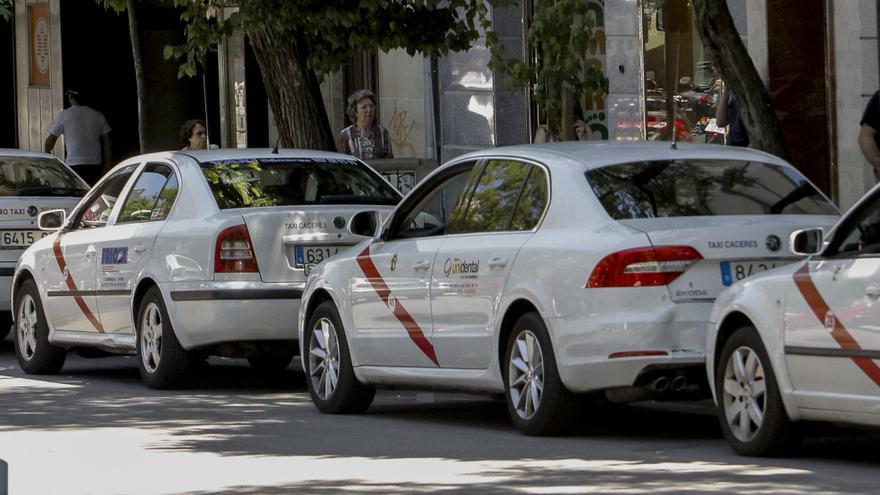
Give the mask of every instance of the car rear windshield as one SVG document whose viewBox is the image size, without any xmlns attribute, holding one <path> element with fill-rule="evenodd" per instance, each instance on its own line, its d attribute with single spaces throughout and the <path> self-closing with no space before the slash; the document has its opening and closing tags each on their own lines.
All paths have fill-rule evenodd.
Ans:
<svg viewBox="0 0 880 495">
<path fill-rule="evenodd" d="M 355 160 L 304 158 L 279 158 L 275 159 L 222 160 L 201 163 L 201 168 L 220 209 L 322 204 L 360 204 L 395 205 L 400 199 L 400 194 L 364 164 Z"/>
<path fill-rule="evenodd" d="M 758 162 L 722 160 L 659 160 L 613 165 L 591 170 L 586 173 L 588 183 L 609 215 L 615 219 L 635 219 L 642 218 L 732 215 L 796 214 L 837 215 L 838 211 L 806 178 L 793 168 Z"/>
<path fill-rule="evenodd" d="M 0 156 L 0 197 L 19 196 L 82 196 L 87 190 L 85 184 L 69 169 L 57 160 L 49 158 L 35 157 L 18 157 Z"/>
</svg>

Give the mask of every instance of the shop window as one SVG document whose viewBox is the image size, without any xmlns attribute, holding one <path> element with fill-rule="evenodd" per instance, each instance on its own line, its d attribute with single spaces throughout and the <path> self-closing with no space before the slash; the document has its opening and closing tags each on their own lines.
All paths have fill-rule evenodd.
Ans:
<svg viewBox="0 0 880 495">
<path fill-rule="evenodd" d="M 715 126 L 715 111 L 721 88 L 720 76 L 709 59 L 694 25 L 693 13 L 689 0 L 647 0 L 643 3 L 642 14 L 644 38 L 645 96 L 645 127 L 647 140 L 671 140 L 674 128 L 676 140 L 703 143 L 723 143 L 725 130 Z"/>
</svg>

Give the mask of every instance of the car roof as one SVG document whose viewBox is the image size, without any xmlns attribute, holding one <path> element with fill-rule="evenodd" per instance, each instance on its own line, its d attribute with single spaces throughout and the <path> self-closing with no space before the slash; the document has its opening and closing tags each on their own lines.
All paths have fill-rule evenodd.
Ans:
<svg viewBox="0 0 880 495">
<path fill-rule="evenodd" d="M 14 149 L 0 148 L 0 156 L 15 157 L 49 158 L 54 159 L 60 161 L 58 157 L 49 153 L 33 151 Z"/>
<path fill-rule="evenodd" d="M 455 162 L 470 159 L 494 156 L 516 157 L 530 159 L 555 166 L 571 166 L 592 169 L 612 164 L 657 160 L 682 159 L 712 159 L 758 161 L 783 165 L 788 165 L 785 161 L 773 155 L 754 149 L 713 144 L 676 143 L 674 149 L 671 142 L 655 141 L 628 141 L 574 142 L 520 145 L 485 149 L 456 157 Z"/>
<path fill-rule="evenodd" d="M 247 159 L 286 158 L 314 158 L 348 160 L 356 160 L 355 156 L 339 153 L 313 150 L 293 149 L 278 149 L 276 154 L 272 149 L 245 148 L 241 149 L 231 148 L 225 149 L 191 150 L 185 150 L 177 151 L 176 154 L 182 154 L 187 155 L 199 162 L 205 162 L 225 160 Z"/>
</svg>

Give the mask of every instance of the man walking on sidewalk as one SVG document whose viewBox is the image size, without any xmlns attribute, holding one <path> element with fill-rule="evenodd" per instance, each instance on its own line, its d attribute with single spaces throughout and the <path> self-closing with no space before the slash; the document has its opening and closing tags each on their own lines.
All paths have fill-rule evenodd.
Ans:
<svg viewBox="0 0 880 495">
<path fill-rule="evenodd" d="M 70 89 L 65 93 L 70 106 L 59 114 L 49 128 L 49 133 L 44 144 L 44 150 L 50 154 L 56 143 L 58 136 L 63 135 L 66 150 L 65 162 L 91 186 L 97 182 L 111 165 L 111 149 L 110 128 L 103 114 L 85 105 L 83 94 L 79 90 Z"/>
</svg>

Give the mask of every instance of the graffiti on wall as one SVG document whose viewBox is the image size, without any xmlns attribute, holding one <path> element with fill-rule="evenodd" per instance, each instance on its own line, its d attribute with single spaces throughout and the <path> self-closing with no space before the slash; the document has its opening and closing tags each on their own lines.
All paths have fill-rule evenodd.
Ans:
<svg viewBox="0 0 880 495">
<path fill-rule="evenodd" d="M 606 40 L 604 20 L 605 0 L 589 0 L 588 10 L 593 13 L 592 26 L 594 37 L 589 46 L 588 53 L 587 66 L 595 69 L 600 72 L 604 72 L 606 49 Z M 607 140 L 609 135 L 605 97 L 605 91 L 600 88 L 593 90 L 588 90 L 584 96 L 584 118 L 591 132 L 591 139 L 598 139 Z"/>
<path fill-rule="evenodd" d="M 408 118 L 407 110 L 398 108 L 396 103 L 388 126 L 388 130 L 391 138 L 393 150 L 395 157 L 412 157 L 416 156 L 416 148 L 410 139 L 416 123 L 414 118 Z"/>
</svg>

